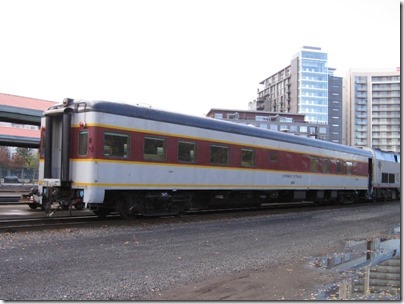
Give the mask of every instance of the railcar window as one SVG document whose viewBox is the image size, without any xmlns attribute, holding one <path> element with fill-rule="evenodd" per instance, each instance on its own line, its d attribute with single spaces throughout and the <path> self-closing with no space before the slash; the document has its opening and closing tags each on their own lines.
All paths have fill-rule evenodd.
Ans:
<svg viewBox="0 0 404 304">
<path fill-rule="evenodd" d="M 241 166 L 247 167 L 251 167 L 255 166 L 255 151 L 251 149 L 241 149 L 242 154 L 241 157 Z"/>
<path fill-rule="evenodd" d="M 166 160 L 166 154 L 165 139 L 159 138 L 155 138 L 145 137 L 144 140 L 144 159 L 149 160 L 162 161 Z"/>
<path fill-rule="evenodd" d="M 212 145 L 211 144 L 210 151 L 210 160 L 212 164 L 223 165 L 227 165 L 229 162 L 229 148 L 224 146 Z"/>
<path fill-rule="evenodd" d="M 311 172 L 318 172 L 319 163 L 319 159 L 314 157 L 311 157 L 310 160 L 310 168 Z"/>
<path fill-rule="evenodd" d="M 178 143 L 178 161 L 183 162 L 187 162 L 194 163 L 196 159 L 196 144 L 192 142 L 188 142 L 180 141 Z"/>
<path fill-rule="evenodd" d="M 336 173 L 342 173 L 343 170 L 343 166 L 342 161 L 338 160 L 337 159 L 336 166 Z"/>
<path fill-rule="evenodd" d="M 83 156 L 87 155 L 88 151 L 88 133 L 86 130 L 85 132 L 81 132 L 79 133 L 78 148 L 78 155 Z"/>
<path fill-rule="evenodd" d="M 329 173 L 330 160 L 328 159 L 323 159 L 323 165 L 322 167 L 323 173 Z"/>
<path fill-rule="evenodd" d="M 382 183 L 388 183 L 388 173 L 382 173 Z"/>
<path fill-rule="evenodd" d="M 389 174 L 389 183 L 395 183 L 395 175 L 393 174 Z"/>
<path fill-rule="evenodd" d="M 269 160 L 272 161 L 278 161 L 279 159 L 279 151 L 274 150 L 270 150 L 269 153 Z"/>
<path fill-rule="evenodd" d="M 353 166 L 352 162 L 346 162 L 346 171 L 347 175 L 351 175 L 352 173 L 352 166 Z"/>
<path fill-rule="evenodd" d="M 128 151 L 129 139 L 128 135 L 115 133 L 105 132 L 104 137 L 104 156 L 113 157 L 128 157 Z"/>
</svg>

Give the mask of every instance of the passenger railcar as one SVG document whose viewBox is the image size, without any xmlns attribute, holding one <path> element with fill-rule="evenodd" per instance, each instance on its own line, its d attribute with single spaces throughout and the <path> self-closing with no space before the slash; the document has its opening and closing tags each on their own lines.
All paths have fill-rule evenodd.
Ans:
<svg viewBox="0 0 404 304">
<path fill-rule="evenodd" d="M 40 158 L 39 197 L 44 209 L 49 211 L 54 204 L 64 207 L 74 206 L 91 208 L 97 215 L 104 216 L 113 210 L 119 211 L 123 216 L 176 214 L 190 209 L 262 204 L 268 202 L 309 200 L 318 202 L 333 201 L 348 201 L 384 197 L 395 198 L 399 196 L 399 156 L 387 157 L 380 151 L 361 149 L 303 137 L 202 117 L 191 116 L 131 105 L 104 101 L 85 101 L 66 99 L 62 103 L 49 108 L 42 117 Z M 375 183 L 375 177 L 388 173 L 387 179 Z"/>
<path fill-rule="evenodd" d="M 401 183 L 400 178 L 400 154 L 396 153 L 383 151 L 379 149 L 364 148 L 372 152 L 373 156 L 371 160 L 372 164 L 372 170 L 370 170 L 371 177 L 372 183 L 372 199 L 377 200 L 398 199 L 400 196 L 400 187 Z"/>
</svg>

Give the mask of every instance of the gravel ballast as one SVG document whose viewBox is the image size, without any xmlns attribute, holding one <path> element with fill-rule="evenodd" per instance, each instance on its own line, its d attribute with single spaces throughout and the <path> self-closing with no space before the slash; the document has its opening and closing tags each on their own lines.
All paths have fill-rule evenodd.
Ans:
<svg viewBox="0 0 404 304">
<path fill-rule="evenodd" d="M 228 217 L 181 222 L 162 219 L 117 226 L 87 227 L 0 234 L 0 300 L 145 300 L 153 298 L 171 289 L 202 281 L 244 272 L 264 271 L 270 268 L 329 253 L 349 239 L 363 239 L 387 233 L 400 224 L 400 201 L 386 204 L 303 212 L 291 212 L 284 214 L 271 214 L 234 218 Z"/>
</svg>

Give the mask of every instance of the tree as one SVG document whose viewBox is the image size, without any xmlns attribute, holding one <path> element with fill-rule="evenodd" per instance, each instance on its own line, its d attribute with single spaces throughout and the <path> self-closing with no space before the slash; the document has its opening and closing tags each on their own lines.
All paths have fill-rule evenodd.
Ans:
<svg viewBox="0 0 404 304">
<path fill-rule="evenodd" d="M 27 160 L 27 167 L 31 169 L 38 169 L 39 167 L 39 152 L 38 150 L 34 151 L 31 150 L 31 152 Z"/>
<path fill-rule="evenodd" d="M 29 178 L 32 179 L 36 179 L 38 175 L 39 161 L 39 153 L 37 149 L 17 148 L 15 153 L 11 162 L 11 166 L 10 167 L 18 171 L 20 173 L 16 173 L 20 178 L 25 179 Z"/>
<path fill-rule="evenodd" d="M 30 153 L 28 148 L 17 148 L 16 152 L 13 157 L 12 162 L 12 167 L 16 168 L 20 168 L 28 166 L 27 165 Z"/>
<path fill-rule="evenodd" d="M 8 147 L 4 146 L 0 146 L 0 167 L 6 168 L 10 166 L 10 158 L 9 151 Z"/>
</svg>

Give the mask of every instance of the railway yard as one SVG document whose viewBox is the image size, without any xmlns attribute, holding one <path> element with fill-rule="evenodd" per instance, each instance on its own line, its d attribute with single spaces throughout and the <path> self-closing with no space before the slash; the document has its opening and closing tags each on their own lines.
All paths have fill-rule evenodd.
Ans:
<svg viewBox="0 0 404 304">
<path fill-rule="evenodd" d="M 40 208 L 31 210 L 27 205 L 3 201 L 0 205 L 0 250 L 2 258 L 0 262 L 0 300 L 282 300 L 385 299 L 400 300 L 400 274 L 384 274 L 384 287 L 380 289 L 380 280 L 370 279 L 367 292 L 351 282 L 363 282 L 363 277 L 371 268 L 369 263 L 374 260 L 400 257 L 400 235 L 401 205 L 399 201 L 319 207 L 269 208 L 262 210 L 245 210 L 188 214 L 180 217 L 140 218 L 130 221 L 113 215 L 104 220 L 97 219 L 87 210 L 58 211 L 51 217 L 47 217 Z"/>
<path fill-rule="evenodd" d="M 43 113 L 41 120 L 41 144 L 38 174 L 38 187 L 25 189 L 27 195 L 19 197 L 14 188 L 0 190 L 0 270 L 0 300 L 123 300 L 332 300 L 336 299 L 401 300 L 400 247 L 400 154 L 373 148 L 360 148 L 213 119 L 114 102 L 66 98 Z"/>
</svg>

